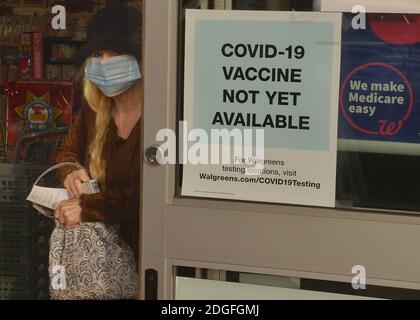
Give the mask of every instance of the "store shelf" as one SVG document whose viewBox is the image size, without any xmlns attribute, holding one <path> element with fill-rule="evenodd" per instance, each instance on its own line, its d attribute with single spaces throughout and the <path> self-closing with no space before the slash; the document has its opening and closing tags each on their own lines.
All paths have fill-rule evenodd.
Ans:
<svg viewBox="0 0 420 320">
<path fill-rule="evenodd" d="M 16 47 L 19 47 L 20 46 L 19 43 L 13 42 L 8 42 L 0 41 L 0 46 Z"/>
</svg>

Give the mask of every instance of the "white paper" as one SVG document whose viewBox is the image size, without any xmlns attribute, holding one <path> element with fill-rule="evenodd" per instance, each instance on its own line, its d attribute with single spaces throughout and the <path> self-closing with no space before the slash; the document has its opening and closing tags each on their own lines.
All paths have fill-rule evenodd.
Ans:
<svg viewBox="0 0 420 320">
<path fill-rule="evenodd" d="M 66 189 L 62 188 L 50 188 L 46 187 L 34 186 L 27 198 L 27 200 L 33 203 L 55 210 L 62 201 L 69 199 L 68 193 Z"/>
<path fill-rule="evenodd" d="M 335 207 L 337 140 L 338 112 L 337 103 L 339 99 L 342 17 L 340 13 L 295 12 L 232 11 L 208 10 L 187 10 L 186 24 L 184 119 L 187 123 L 183 140 L 184 155 L 182 196 L 280 203 L 314 206 Z M 216 147 L 221 155 L 224 145 L 218 141 L 211 142 L 212 130 L 221 128 L 215 120 L 215 113 L 232 115 L 241 114 L 244 119 L 253 114 L 260 119 L 277 115 L 293 117 L 308 116 L 311 120 L 310 131 L 264 127 L 264 156 L 244 156 L 243 141 L 236 143 L 241 149 L 240 156 L 235 156 L 234 141 L 227 145 L 231 151 L 229 164 L 206 164 L 212 161 L 211 157 L 197 164 L 188 161 L 198 143 L 187 137 L 196 128 L 207 134 L 208 140 L 199 138 L 200 147 L 209 151 L 205 157 L 211 154 L 211 148 Z M 266 68 L 270 70 L 293 68 L 302 72 L 302 81 L 298 83 L 271 81 L 228 79 L 223 70 L 234 66 Z M 231 56 L 222 54 L 224 44 L 232 46 L 239 45 L 255 47 L 266 45 L 275 46 L 279 54 L 269 59 L 262 54 L 237 54 Z M 295 105 L 269 101 L 264 93 L 274 93 L 280 89 L 285 92 L 299 92 L 301 99 Z M 226 90 L 251 89 L 257 93 L 254 101 L 224 101 L 222 93 Z M 265 164 L 264 172 L 247 175 L 245 169 L 253 166 L 253 162 Z M 305 55 L 302 59 L 285 54 L 287 48 L 304 48 Z M 259 126 L 250 124 L 244 125 L 238 120 L 238 125 L 226 126 L 232 130 L 254 129 Z M 255 137 L 251 145 L 255 147 Z"/>
</svg>

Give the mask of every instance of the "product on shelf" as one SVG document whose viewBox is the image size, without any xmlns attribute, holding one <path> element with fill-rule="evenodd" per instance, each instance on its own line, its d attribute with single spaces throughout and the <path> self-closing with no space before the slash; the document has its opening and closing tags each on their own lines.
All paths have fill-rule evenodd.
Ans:
<svg viewBox="0 0 420 320">
<path fill-rule="evenodd" d="M 7 112 L 7 145 L 14 146 L 20 133 L 24 133 L 37 132 L 57 127 L 68 126 L 71 122 L 72 84 L 59 83 L 16 82 L 16 91 L 17 93 L 8 97 Z"/>
</svg>

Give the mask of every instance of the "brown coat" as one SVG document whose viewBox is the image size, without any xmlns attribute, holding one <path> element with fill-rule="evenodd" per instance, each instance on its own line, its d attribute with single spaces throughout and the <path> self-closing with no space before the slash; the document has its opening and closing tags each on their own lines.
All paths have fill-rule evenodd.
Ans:
<svg viewBox="0 0 420 320">
<path fill-rule="evenodd" d="M 105 186 L 101 186 L 102 192 L 95 194 L 83 194 L 80 198 L 82 210 L 82 222 L 101 222 L 111 224 L 117 224 L 121 226 L 121 234 L 126 241 L 133 249 L 137 258 L 138 255 L 139 204 L 140 170 L 140 142 L 141 118 L 132 130 L 129 137 L 125 140 L 118 136 L 116 126 L 112 119 L 104 148 L 104 158 L 107 164 L 106 171 Z M 59 151 L 56 162 L 77 161 L 89 171 L 89 165 L 90 159 L 88 149 L 90 143 L 95 133 L 95 112 L 88 106 L 83 103 Z M 57 172 L 62 182 L 67 175 L 76 168 L 65 167 Z"/>
</svg>

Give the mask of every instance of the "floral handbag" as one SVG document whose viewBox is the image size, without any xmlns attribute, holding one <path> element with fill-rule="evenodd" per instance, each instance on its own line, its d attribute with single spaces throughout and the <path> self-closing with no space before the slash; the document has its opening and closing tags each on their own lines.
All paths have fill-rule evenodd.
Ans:
<svg viewBox="0 0 420 320">
<path fill-rule="evenodd" d="M 50 239 L 49 262 L 50 290 L 50 298 L 55 299 L 136 299 L 138 292 L 138 279 L 135 260 L 132 250 L 121 237 L 119 231 L 119 226 L 96 222 L 88 223 L 81 222 L 73 229 L 67 229 L 57 221 Z M 56 203 L 47 207 L 34 203 L 34 207 L 42 214 L 53 219 L 53 208 L 60 203 Z M 42 177 L 46 174 L 65 165 L 70 165 L 83 168 L 79 163 L 63 163 L 47 169 L 34 183 L 34 189 Z"/>
</svg>

